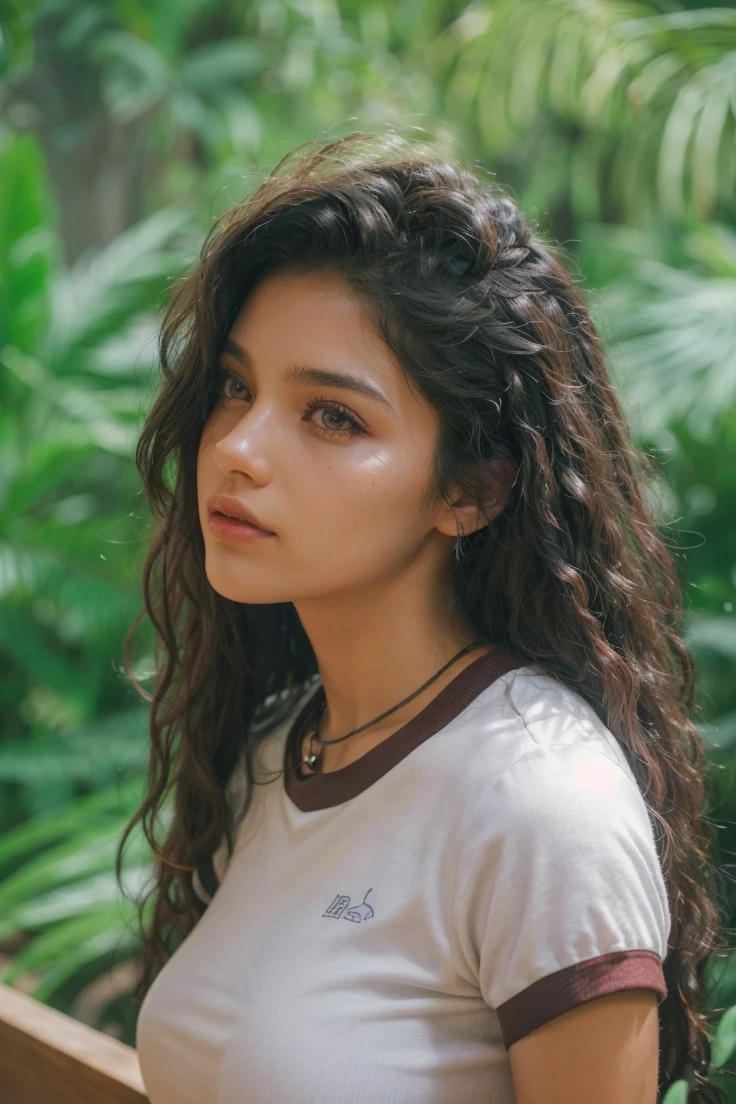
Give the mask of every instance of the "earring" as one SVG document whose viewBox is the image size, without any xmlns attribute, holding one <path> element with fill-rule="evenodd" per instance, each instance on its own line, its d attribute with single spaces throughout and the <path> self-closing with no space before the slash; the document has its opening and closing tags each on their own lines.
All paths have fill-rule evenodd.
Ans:
<svg viewBox="0 0 736 1104">
<path fill-rule="evenodd" d="M 464 535 L 462 529 L 459 525 L 459 531 L 456 540 L 454 550 L 454 555 L 457 562 L 460 562 L 461 556 L 461 546 Z"/>
</svg>

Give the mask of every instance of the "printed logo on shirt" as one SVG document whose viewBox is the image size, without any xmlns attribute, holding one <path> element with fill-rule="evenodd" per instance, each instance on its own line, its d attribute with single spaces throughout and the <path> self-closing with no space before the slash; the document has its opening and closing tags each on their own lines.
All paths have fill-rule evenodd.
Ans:
<svg viewBox="0 0 736 1104">
<path fill-rule="evenodd" d="M 366 903 L 366 899 L 372 888 L 366 893 L 361 904 L 350 907 L 350 897 L 345 895 L 336 895 L 322 916 L 326 917 L 341 918 L 358 923 L 374 916 L 374 912 L 371 906 Z"/>
</svg>

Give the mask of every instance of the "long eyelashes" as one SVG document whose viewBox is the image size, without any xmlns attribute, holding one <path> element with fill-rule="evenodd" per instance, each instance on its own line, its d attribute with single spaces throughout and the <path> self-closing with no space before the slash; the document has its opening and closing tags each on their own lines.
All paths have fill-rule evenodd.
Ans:
<svg viewBox="0 0 736 1104">
<path fill-rule="evenodd" d="M 362 425 L 340 404 L 323 398 L 317 398 L 307 403 L 307 414 L 310 415 L 314 410 L 321 409 L 329 410 L 330 414 L 341 418 L 348 423 L 348 428 L 336 429 L 325 426 L 319 422 L 315 423 L 320 429 L 328 433 L 352 436 L 364 432 Z"/>
<path fill-rule="evenodd" d="M 323 397 L 318 397 L 308 402 L 304 421 L 308 420 L 313 412 L 318 409 L 328 410 L 332 416 L 338 417 L 348 424 L 346 428 L 333 428 L 318 422 L 313 423 L 322 432 L 330 436 L 349 437 L 356 436 L 365 432 L 364 426 L 341 404 Z M 236 399 L 244 396 L 231 395 L 227 393 L 226 388 L 231 379 L 244 386 L 242 379 L 234 373 L 222 370 L 219 375 L 216 387 L 217 396 Z"/>
</svg>

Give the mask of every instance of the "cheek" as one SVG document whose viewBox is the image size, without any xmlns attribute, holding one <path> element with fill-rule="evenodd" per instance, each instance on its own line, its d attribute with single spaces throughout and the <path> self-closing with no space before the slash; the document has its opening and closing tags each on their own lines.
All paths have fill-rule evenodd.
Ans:
<svg viewBox="0 0 736 1104">
<path fill-rule="evenodd" d="M 385 554 L 389 549 L 398 552 L 415 544 L 421 528 L 418 506 L 426 485 L 426 472 L 423 463 L 416 457 L 386 449 L 353 463 L 346 463 L 338 457 L 334 463 L 320 464 L 318 472 L 310 473 L 303 469 L 299 474 L 300 488 L 293 500 L 298 503 L 297 512 L 303 524 L 301 532 L 296 534 L 304 551 L 312 550 L 324 555 L 326 547 L 341 551 L 341 555 L 353 563 Z"/>
</svg>

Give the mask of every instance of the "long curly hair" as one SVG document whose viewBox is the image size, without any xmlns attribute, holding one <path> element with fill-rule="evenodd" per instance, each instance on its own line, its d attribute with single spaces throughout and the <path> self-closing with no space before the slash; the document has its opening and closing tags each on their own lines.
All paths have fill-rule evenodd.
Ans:
<svg viewBox="0 0 736 1104">
<path fill-rule="evenodd" d="M 285 716 L 317 672 L 315 656 L 292 603 L 248 605 L 221 597 L 207 581 L 197 504 L 196 461 L 201 434 L 215 402 L 217 356 L 241 306 L 261 279 L 279 269 L 336 273 L 357 293 L 378 333 L 396 355 L 407 380 L 439 413 L 441 427 L 429 486 L 443 496 L 452 482 L 487 500 L 489 460 L 504 458 L 518 470 L 507 506 L 489 525 L 466 537 L 453 567 L 456 608 L 478 635 L 545 669 L 588 701 L 624 748 L 652 818 L 673 923 L 664 971 L 669 993 L 658 1005 L 660 1036 L 659 1100 L 673 1080 L 688 1077 L 691 1104 L 722 1104 L 726 1096 L 709 1082 L 710 1050 L 707 1002 L 705 966 L 714 949 L 726 946 L 719 909 L 714 825 L 707 816 L 706 756 L 694 715 L 694 658 L 682 641 L 682 593 L 672 556 L 647 507 L 643 485 L 655 475 L 650 460 L 634 446 L 579 284 L 563 264 L 562 251 L 544 243 L 500 186 L 408 139 L 357 133 L 300 145 L 260 178 L 250 196 L 215 221 L 193 270 L 176 284 L 166 309 L 159 340 L 162 382 L 138 440 L 135 458 L 154 520 L 143 576 L 144 606 L 125 637 L 125 672 L 151 709 L 148 790 L 120 840 L 115 870 L 121 882 L 124 845 L 138 823 L 156 857 L 155 884 L 141 906 L 142 976 L 133 1000 L 140 1002 L 166 960 L 207 908 L 193 890 L 192 871 L 212 890 L 218 885 L 211 858 L 223 839 L 232 851 L 235 824 L 227 790 L 238 762 L 245 761 L 248 809 L 254 748 Z M 147 613 L 155 633 L 154 686 L 149 693 L 135 677 L 128 652 L 137 626 Z"/>
</svg>

